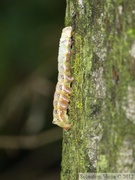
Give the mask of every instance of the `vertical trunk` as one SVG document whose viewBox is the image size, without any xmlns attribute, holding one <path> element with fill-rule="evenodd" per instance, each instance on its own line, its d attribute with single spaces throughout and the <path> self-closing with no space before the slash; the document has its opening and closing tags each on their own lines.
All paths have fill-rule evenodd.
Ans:
<svg viewBox="0 0 135 180">
<path fill-rule="evenodd" d="M 74 42 L 72 47 L 73 53 L 71 56 L 71 66 L 74 79 L 72 87 L 73 92 L 71 96 L 70 105 L 69 119 L 72 125 L 71 130 L 63 132 L 63 145 L 62 166 L 61 179 L 65 180 L 69 179 L 72 180 L 78 179 L 78 173 L 93 172 L 133 172 L 135 167 L 135 157 L 133 153 L 134 152 L 135 136 L 135 28 L 135 2 L 132 0 L 100 0 L 67 0 L 66 17 L 66 24 L 67 26 L 71 25 L 74 29 L 74 33 L 73 38 Z"/>
</svg>

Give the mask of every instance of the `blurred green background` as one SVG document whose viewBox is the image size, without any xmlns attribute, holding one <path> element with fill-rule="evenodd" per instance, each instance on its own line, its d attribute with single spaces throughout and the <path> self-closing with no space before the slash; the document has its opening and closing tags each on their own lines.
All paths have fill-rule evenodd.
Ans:
<svg viewBox="0 0 135 180">
<path fill-rule="evenodd" d="M 52 108 L 53 95 L 57 79 L 57 59 L 59 42 L 61 31 L 64 26 L 65 5 L 65 1 L 61 0 L 25 0 L 21 1 L 15 0 L 2 0 L 0 3 L 0 180 L 26 180 L 59 179 L 60 172 L 61 152 L 61 148 L 62 130 L 54 125 L 52 125 L 52 114 L 53 106 Z"/>
</svg>

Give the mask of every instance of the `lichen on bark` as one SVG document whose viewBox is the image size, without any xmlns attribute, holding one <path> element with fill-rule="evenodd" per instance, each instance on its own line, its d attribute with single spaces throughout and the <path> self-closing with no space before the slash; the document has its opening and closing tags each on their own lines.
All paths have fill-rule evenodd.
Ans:
<svg viewBox="0 0 135 180">
<path fill-rule="evenodd" d="M 134 96 L 130 95 L 129 89 L 135 92 L 135 60 L 133 47 L 135 36 L 135 5 L 133 1 L 117 0 L 112 1 L 110 0 L 90 0 L 67 0 L 66 17 L 66 26 L 71 25 L 74 29 L 73 42 L 72 48 L 71 63 L 72 73 L 74 77 L 74 81 L 72 85 L 73 92 L 71 96 L 70 105 L 69 118 L 72 124 L 71 131 L 63 131 L 63 143 L 62 166 L 61 179 L 78 179 L 78 173 L 93 172 L 119 172 L 126 168 L 124 163 L 118 168 L 121 161 L 121 153 L 125 148 L 125 142 L 128 141 L 129 145 L 133 152 L 135 147 L 132 145 L 135 141 L 133 137 L 135 137 L 135 125 L 133 120 L 134 114 L 130 113 L 130 120 L 127 112 L 135 111 L 134 110 L 135 101 L 130 101 Z M 128 165 L 128 171 L 133 172 L 134 168 L 134 152 L 132 155 L 130 169 Z"/>
</svg>

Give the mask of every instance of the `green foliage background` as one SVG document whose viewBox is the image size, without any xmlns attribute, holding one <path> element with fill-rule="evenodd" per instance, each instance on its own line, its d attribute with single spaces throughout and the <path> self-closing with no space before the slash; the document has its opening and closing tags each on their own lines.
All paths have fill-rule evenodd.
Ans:
<svg viewBox="0 0 135 180">
<path fill-rule="evenodd" d="M 21 1 L 13 0 L 0 1 L 0 132 L 1 138 L 6 135 L 10 136 L 14 135 L 18 136 L 21 135 L 31 135 L 42 132 L 54 126 L 51 124 L 52 120 L 52 103 L 53 93 L 57 76 L 57 58 L 58 46 L 61 30 L 64 26 L 65 4 L 66 2 L 62 0 L 25 0 Z M 57 144 L 45 147 L 39 149 L 37 148 L 31 151 L 23 150 L 11 150 L 10 147 L 6 149 L 0 145 L 0 179 L 28 179 L 32 178 L 32 174 L 34 173 L 34 169 L 46 170 L 48 166 L 52 167 L 56 163 L 59 167 L 59 163 L 61 155 L 61 142 Z M 34 82 L 33 76 L 40 78 L 48 82 L 53 86 L 49 90 L 46 84 L 46 89 L 48 89 L 49 98 L 38 94 L 34 95 L 32 91 L 29 90 L 29 86 L 32 76 L 32 82 Z M 42 115 L 45 123 L 41 123 L 40 128 L 33 132 L 28 130 L 27 127 L 28 114 L 37 112 L 38 108 L 39 117 L 35 123 L 35 126 L 39 126 L 41 114 Z M 25 159 L 27 154 L 27 158 L 31 156 L 30 164 L 27 163 L 26 167 L 31 167 L 31 172 L 27 177 L 27 170 L 18 164 L 23 161 L 25 167 Z M 50 149 L 54 148 L 58 149 L 58 154 L 50 154 Z M 44 163 L 39 167 L 40 161 L 35 161 L 38 159 L 44 159 Z M 9 113 L 14 106 L 14 113 Z M 33 179 L 41 179 L 34 175 Z M 37 84 L 35 83 L 36 89 L 40 88 Z M 29 126 L 33 126 L 32 120 Z M 28 94 L 25 98 L 24 99 L 24 94 Z M 16 109 L 16 102 L 19 104 Z M 43 109 L 42 113 L 40 113 L 40 109 Z M 42 157 L 48 157 L 47 160 Z M 16 169 L 16 167 L 20 167 L 20 169 Z M 21 101 L 21 95 L 23 96 Z M 16 173 L 18 170 L 18 176 Z M 46 172 L 43 176 L 46 176 Z M 27 93 L 27 88 L 29 92 Z M 34 163 L 34 168 L 32 168 Z M 42 91 L 44 91 L 43 87 Z M 38 152 L 42 151 L 42 153 Z M 35 156 L 36 160 L 34 160 Z"/>
</svg>

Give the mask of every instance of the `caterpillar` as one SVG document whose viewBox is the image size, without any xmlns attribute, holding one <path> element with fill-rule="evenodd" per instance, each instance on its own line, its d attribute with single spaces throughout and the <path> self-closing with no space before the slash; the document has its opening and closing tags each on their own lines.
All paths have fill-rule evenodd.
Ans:
<svg viewBox="0 0 135 180">
<path fill-rule="evenodd" d="M 70 67 L 70 58 L 71 52 L 72 38 L 71 40 L 72 34 L 72 28 L 70 25 L 69 27 L 65 27 L 62 32 L 59 44 L 58 61 L 58 81 L 56 87 L 56 91 L 55 89 L 53 104 L 54 108 L 53 113 L 53 121 L 52 123 L 57 125 L 61 127 L 66 130 L 70 129 L 71 128 L 71 124 L 69 122 L 67 112 L 69 105 L 69 97 L 71 93 L 71 90 L 70 85 L 74 78 L 72 76 L 71 78 Z"/>
</svg>

